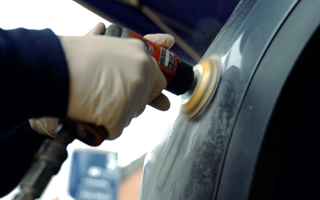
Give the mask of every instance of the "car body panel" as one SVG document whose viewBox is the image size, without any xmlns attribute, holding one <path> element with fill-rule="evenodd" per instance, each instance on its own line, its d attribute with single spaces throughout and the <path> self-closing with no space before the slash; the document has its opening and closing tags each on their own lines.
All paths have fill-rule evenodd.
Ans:
<svg viewBox="0 0 320 200">
<path fill-rule="evenodd" d="M 296 3 L 298 1 L 281 1 L 271 0 L 249 1 L 245 0 L 240 2 L 231 16 L 204 55 L 202 61 L 213 55 L 220 57 L 222 68 L 221 80 L 215 95 L 212 100 L 200 114 L 192 119 L 185 119 L 182 115 L 178 116 L 175 122 L 161 142 L 156 148 L 147 155 L 143 175 L 140 198 L 142 200 L 153 199 L 202 199 L 204 200 L 213 198 L 215 189 L 217 185 L 224 155 L 233 126 L 247 88 L 257 67 L 267 48 L 279 28 Z"/>
<path fill-rule="evenodd" d="M 230 138 L 217 193 L 216 200 L 229 199 L 245 200 L 250 199 L 313 199 L 317 192 L 312 188 L 318 184 L 319 173 L 317 169 L 320 165 L 313 158 L 320 154 L 315 141 L 319 140 L 318 127 L 314 122 L 319 120 L 319 103 L 316 103 L 319 89 L 319 85 L 320 70 L 316 63 L 319 55 L 319 32 L 320 16 L 319 9 L 320 1 L 299 1 L 287 17 L 270 44 L 267 50 L 263 56 L 247 90 L 240 109 Z"/>
</svg>

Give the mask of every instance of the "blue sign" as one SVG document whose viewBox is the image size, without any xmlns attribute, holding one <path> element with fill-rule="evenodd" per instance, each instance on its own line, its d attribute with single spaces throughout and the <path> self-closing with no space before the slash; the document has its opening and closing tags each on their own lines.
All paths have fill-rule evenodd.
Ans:
<svg viewBox="0 0 320 200">
<path fill-rule="evenodd" d="M 74 150 L 71 163 L 69 186 L 69 192 L 71 196 L 78 200 L 117 200 L 117 196 L 119 184 L 119 169 L 117 163 L 117 154 L 112 152 L 106 152 L 86 150 Z"/>
</svg>

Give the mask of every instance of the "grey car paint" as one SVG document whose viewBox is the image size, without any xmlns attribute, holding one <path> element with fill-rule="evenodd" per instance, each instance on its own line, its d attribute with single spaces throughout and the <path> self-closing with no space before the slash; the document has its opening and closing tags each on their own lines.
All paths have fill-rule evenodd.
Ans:
<svg viewBox="0 0 320 200">
<path fill-rule="evenodd" d="M 221 80 L 215 95 L 212 100 L 204 110 L 197 116 L 189 120 L 180 115 L 176 119 L 161 142 L 147 155 L 144 168 L 140 196 L 140 200 L 155 200 L 159 199 L 176 200 L 180 199 L 197 200 L 212 200 L 218 182 L 223 158 L 234 123 L 236 117 L 247 88 L 258 64 L 269 44 L 277 31 L 288 14 L 298 1 L 292 0 L 281 1 L 273 0 L 242 0 L 237 7 L 228 21 L 214 40 L 201 60 L 204 60 L 212 55 L 216 55 L 220 58 L 222 67 Z"/>
</svg>

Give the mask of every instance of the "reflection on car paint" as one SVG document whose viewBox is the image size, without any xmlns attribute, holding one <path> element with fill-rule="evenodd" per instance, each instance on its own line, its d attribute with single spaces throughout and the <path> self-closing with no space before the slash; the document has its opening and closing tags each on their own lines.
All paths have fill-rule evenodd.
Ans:
<svg viewBox="0 0 320 200">
<path fill-rule="evenodd" d="M 241 67 L 242 59 L 242 55 L 240 51 L 240 46 L 241 40 L 243 36 L 243 34 L 241 34 L 235 41 L 229 50 L 225 55 L 221 57 L 222 71 L 222 73 L 226 71 L 231 67 L 234 66 L 240 69 Z"/>
</svg>

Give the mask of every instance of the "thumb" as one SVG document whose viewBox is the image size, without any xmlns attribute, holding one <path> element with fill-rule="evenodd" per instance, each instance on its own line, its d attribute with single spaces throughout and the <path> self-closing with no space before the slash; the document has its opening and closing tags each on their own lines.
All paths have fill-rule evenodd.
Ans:
<svg viewBox="0 0 320 200">
<path fill-rule="evenodd" d="M 149 103 L 149 105 L 159 110 L 164 111 L 168 110 L 170 107 L 170 102 L 167 96 L 166 96 L 162 93 L 157 97 L 153 100 L 153 101 Z"/>
<path fill-rule="evenodd" d="M 106 29 L 104 23 L 100 22 L 94 27 L 94 28 L 89 31 L 86 35 L 87 36 L 99 35 L 104 34 L 104 33 Z"/>
</svg>

